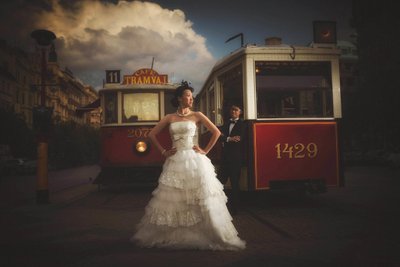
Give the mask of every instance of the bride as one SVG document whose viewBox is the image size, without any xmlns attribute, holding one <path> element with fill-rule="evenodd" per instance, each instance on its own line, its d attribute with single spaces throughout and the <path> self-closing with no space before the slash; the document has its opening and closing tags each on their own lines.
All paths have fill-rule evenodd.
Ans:
<svg viewBox="0 0 400 267">
<path fill-rule="evenodd" d="M 159 178 L 158 187 L 153 191 L 151 199 L 145 209 L 145 213 L 137 227 L 137 231 L 130 240 L 144 247 L 158 247 L 178 249 L 238 250 L 245 248 L 245 241 L 241 240 L 232 222 L 232 218 L 226 206 L 227 198 L 223 191 L 223 186 L 216 177 L 214 166 L 206 155 L 212 148 L 220 135 L 218 128 L 201 112 L 194 112 L 190 109 L 193 104 L 192 88 L 184 81 L 175 91 L 174 105 L 178 107 L 176 113 L 166 115 L 149 133 L 149 137 L 153 143 L 166 158 L 162 172 Z M 157 139 L 157 135 L 164 127 L 169 127 L 173 145 L 172 149 L 167 149 L 161 146 Z M 206 147 L 200 148 L 197 142 L 197 127 L 202 124 L 211 132 L 211 137 Z"/>
</svg>

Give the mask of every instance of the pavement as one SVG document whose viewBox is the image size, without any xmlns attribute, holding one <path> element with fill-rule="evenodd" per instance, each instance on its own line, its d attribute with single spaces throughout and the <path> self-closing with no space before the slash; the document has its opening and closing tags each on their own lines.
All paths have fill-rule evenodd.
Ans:
<svg viewBox="0 0 400 267">
<path fill-rule="evenodd" d="M 12 176 L 0 176 L 0 207 L 5 206 L 17 206 L 25 203 L 27 204 L 31 203 L 34 198 L 36 198 L 36 186 L 37 180 L 36 175 L 14 175 Z M 58 170 L 52 170 L 48 172 L 48 189 L 51 197 L 56 197 L 58 192 L 81 185 L 92 183 L 100 171 L 100 167 L 97 165 L 87 165 L 73 168 Z"/>
<path fill-rule="evenodd" d="M 342 188 L 329 188 L 327 193 L 319 195 L 307 195 L 303 196 L 279 192 L 250 192 L 241 194 L 242 204 L 233 221 L 241 238 L 247 241 L 247 247 L 243 252 L 152 249 L 139 248 L 128 241 L 144 212 L 144 208 L 151 196 L 152 188 L 134 188 L 126 186 L 110 188 L 101 188 L 91 183 L 99 171 L 98 166 L 84 166 L 82 167 L 48 174 L 51 181 L 50 204 L 35 204 L 34 177 L 3 178 L 1 182 L 0 266 L 133 266 L 224 266 L 228 267 L 241 266 L 400 266 L 399 218 L 400 188 L 400 170 L 385 167 L 363 166 L 348 167 L 345 172 L 346 186 Z"/>
</svg>

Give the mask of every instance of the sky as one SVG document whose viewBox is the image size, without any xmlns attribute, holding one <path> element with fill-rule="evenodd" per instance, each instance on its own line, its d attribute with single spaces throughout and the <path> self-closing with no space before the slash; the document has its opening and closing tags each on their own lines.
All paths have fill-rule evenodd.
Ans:
<svg viewBox="0 0 400 267">
<path fill-rule="evenodd" d="M 227 39 L 239 33 L 244 34 L 244 44 L 252 44 L 263 45 L 265 37 L 280 36 L 284 44 L 293 45 L 307 45 L 312 42 L 313 35 L 312 22 L 316 20 L 336 21 L 338 40 L 350 40 L 353 30 L 349 24 L 351 17 L 351 1 L 347 0 L 240 0 L 159 0 L 137 1 L 101 0 L 16 0 L 0 2 L 0 37 L 9 43 L 33 52 L 36 42 L 29 36 L 32 31 L 38 29 L 46 29 L 54 32 L 57 37 L 54 42 L 61 67 L 68 67 L 83 83 L 91 85 L 97 89 L 101 88 L 106 69 L 120 69 L 123 75 L 129 75 L 141 68 L 150 68 L 154 59 L 153 69 L 160 74 L 168 74 L 170 82 L 190 81 L 196 90 L 200 89 L 215 62 L 240 47 L 240 38 L 225 43 Z"/>
</svg>

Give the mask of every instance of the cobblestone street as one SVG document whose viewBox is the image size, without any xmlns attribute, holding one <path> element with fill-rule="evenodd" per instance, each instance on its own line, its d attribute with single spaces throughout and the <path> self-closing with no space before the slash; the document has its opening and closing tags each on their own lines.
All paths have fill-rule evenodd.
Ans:
<svg viewBox="0 0 400 267">
<path fill-rule="evenodd" d="M 1 266 L 258 266 L 399 266 L 400 262 L 398 237 L 400 188 L 400 171 L 381 167 L 351 167 L 346 170 L 346 186 L 342 188 L 329 188 L 327 193 L 319 195 L 297 196 L 287 193 L 261 192 L 244 193 L 241 197 L 242 205 L 238 213 L 234 218 L 234 223 L 241 237 L 247 241 L 247 249 L 239 252 L 215 252 L 211 251 L 146 249 L 139 248 L 128 241 L 144 212 L 144 208 L 151 196 L 151 189 L 113 188 L 98 190 L 97 186 L 85 182 L 51 194 L 51 203 L 47 205 L 36 205 L 32 197 L 22 202 L 13 201 L 2 205 L 1 234 L 1 243 L 2 249 Z M 84 175 L 89 176 L 99 170 L 94 168 Z"/>
</svg>

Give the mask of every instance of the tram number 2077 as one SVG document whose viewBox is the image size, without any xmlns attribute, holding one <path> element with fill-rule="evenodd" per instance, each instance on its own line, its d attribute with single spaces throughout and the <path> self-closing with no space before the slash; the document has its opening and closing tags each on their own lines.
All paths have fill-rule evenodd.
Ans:
<svg viewBox="0 0 400 267">
<path fill-rule="evenodd" d="M 151 128 L 148 128 L 142 127 L 140 128 L 128 129 L 127 135 L 131 138 L 147 138 L 149 133 L 151 130 Z"/>
</svg>

